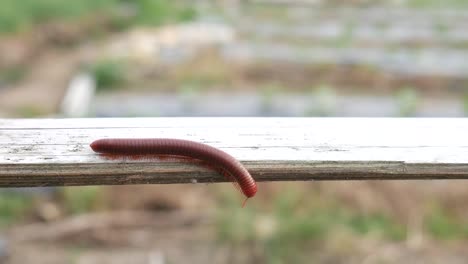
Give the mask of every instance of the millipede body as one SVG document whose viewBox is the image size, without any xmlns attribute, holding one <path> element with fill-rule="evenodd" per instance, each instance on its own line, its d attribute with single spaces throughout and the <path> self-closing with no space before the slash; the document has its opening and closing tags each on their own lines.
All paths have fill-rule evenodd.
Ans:
<svg viewBox="0 0 468 264">
<path fill-rule="evenodd" d="M 133 155 L 151 154 L 162 155 L 172 155 L 188 157 L 205 161 L 225 171 L 236 180 L 240 187 L 243 194 L 248 198 L 253 197 L 257 191 L 257 186 L 255 181 L 245 167 L 236 159 L 222 150 L 212 147 L 208 145 L 192 141 L 179 139 L 163 138 L 131 139 L 117 138 L 110 138 L 108 139 L 100 139 L 92 142 L 90 146 L 95 152 L 108 154 Z"/>
</svg>

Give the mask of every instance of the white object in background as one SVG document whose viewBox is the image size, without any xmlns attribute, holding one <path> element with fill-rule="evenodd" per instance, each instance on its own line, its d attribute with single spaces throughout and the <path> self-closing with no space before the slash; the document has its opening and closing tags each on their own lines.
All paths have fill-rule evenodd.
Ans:
<svg viewBox="0 0 468 264">
<path fill-rule="evenodd" d="M 60 111 L 63 116 L 68 117 L 83 117 L 88 115 L 91 101 L 94 95 L 96 86 L 95 81 L 91 74 L 87 73 L 80 73 L 75 76 L 71 80 L 61 103 Z"/>
<path fill-rule="evenodd" d="M 159 251 L 153 251 L 148 254 L 148 264 L 163 264 L 165 263 L 165 259 L 163 253 Z"/>
</svg>

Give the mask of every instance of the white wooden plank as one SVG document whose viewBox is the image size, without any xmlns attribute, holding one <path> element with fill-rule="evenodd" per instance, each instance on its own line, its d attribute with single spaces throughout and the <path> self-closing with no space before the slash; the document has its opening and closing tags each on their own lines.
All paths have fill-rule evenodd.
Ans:
<svg viewBox="0 0 468 264">
<path fill-rule="evenodd" d="M 111 159 L 95 154 L 88 145 L 95 139 L 112 137 L 137 138 L 171 137 L 198 141 L 222 149 L 242 161 L 258 180 L 362 179 L 427 178 L 464 178 L 468 176 L 468 119 L 456 118 L 430 118 L 426 119 L 396 118 L 110 118 L 106 119 L 0 119 L 0 186 L 74 185 L 91 184 L 115 184 L 153 182 L 162 183 L 202 181 L 224 181 L 218 174 L 187 160 L 173 159 L 161 159 L 157 157 L 121 157 Z"/>
</svg>

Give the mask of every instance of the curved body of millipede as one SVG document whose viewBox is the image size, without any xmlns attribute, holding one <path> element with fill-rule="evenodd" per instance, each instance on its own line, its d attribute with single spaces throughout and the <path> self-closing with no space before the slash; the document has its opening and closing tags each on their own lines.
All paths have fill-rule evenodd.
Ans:
<svg viewBox="0 0 468 264">
<path fill-rule="evenodd" d="M 247 170 L 240 162 L 230 155 L 223 151 L 205 144 L 187 140 L 166 138 L 130 139 L 108 138 L 110 139 L 100 139 L 91 143 L 90 146 L 95 152 L 107 154 L 132 155 L 142 155 L 146 154 L 163 155 L 172 155 L 188 157 L 205 161 L 223 170 L 236 180 L 243 194 L 248 198 L 253 197 L 257 191 L 257 186 L 255 181 Z"/>
</svg>

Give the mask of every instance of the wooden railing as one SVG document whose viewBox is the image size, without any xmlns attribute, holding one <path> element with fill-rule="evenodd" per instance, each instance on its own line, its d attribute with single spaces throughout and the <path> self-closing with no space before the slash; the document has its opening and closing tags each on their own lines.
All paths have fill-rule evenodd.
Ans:
<svg viewBox="0 0 468 264">
<path fill-rule="evenodd" d="M 127 138 L 182 138 L 208 144 L 226 151 L 241 161 L 257 181 L 336 180 L 377 179 L 443 179 L 468 178 L 468 119 L 448 119 L 346 118 L 134 118 L 96 119 L 0 119 L 0 187 L 5 187 L 124 184 L 219 182 L 227 180 L 220 174 L 197 160 L 151 156 L 114 157 L 98 155 L 90 149 L 89 144 L 95 139 L 112 137 Z"/>
</svg>

